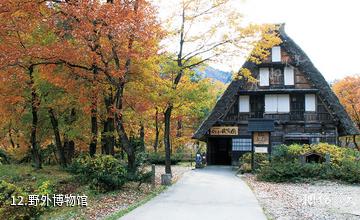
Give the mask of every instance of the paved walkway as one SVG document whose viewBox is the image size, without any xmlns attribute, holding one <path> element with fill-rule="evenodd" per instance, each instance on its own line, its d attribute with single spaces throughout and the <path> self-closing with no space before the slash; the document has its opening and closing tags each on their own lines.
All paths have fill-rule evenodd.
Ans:
<svg viewBox="0 0 360 220">
<path fill-rule="evenodd" d="M 212 220 L 264 220 L 266 218 L 254 195 L 248 186 L 232 172 L 230 167 L 220 166 L 211 166 L 204 169 L 189 171 L 174 185 L 161 194 L 144 205 L 134 210 L 120 219 L 123 220 L 197 220 L 201 219 Z"/>
</svg>

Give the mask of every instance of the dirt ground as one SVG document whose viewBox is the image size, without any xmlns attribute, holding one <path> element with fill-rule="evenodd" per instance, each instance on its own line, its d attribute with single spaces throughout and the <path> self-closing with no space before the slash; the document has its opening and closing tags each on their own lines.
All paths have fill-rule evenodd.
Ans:
<svg viewBox="0 0 360 220">
<path fill-rule="evenodd" d="M 320 220 L 337 219 L 360 219 L 360 185 L 353 185 L 330 181 L 318 181 L 307 183 L 273 183 L 257 181 L 255 177 L 249 173 L 241 176 L 248 184 L 252 189 L 268 217 L 271 219 L 287 220 L 308 219 Z"/>
</svg>

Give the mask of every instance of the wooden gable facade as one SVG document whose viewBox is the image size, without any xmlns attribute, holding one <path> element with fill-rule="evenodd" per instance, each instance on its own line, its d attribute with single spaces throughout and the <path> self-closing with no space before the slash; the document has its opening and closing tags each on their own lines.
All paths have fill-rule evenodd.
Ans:
<svg viewBox="0 0 360 220">
<path fill-rule="evenodd" d="M 258 65 L 248 62 L 244 64 L 258 80 L 256 84 L 247 82 L 243 80 L 234 80 L 227 89 L 219 100 L 211 113 L 195 133 L 194 138 L 207 142 L 207 158 L 209 164 L 236 164 L 241 154 L 254 150 L 261 152 L 271 152 L 272 148 L 278 145 L 295 143 L 308 144 L 323 142 L 337 144 L 338 136 L 357 134 L 358 131 L 322 75 L 314 66 L 304 52 L 285 34 L 283 24 L 278 31 L 283 42 L 281 45 L 272 48 L 271 53 L 267 60 Z M 269 123 L 274 124 L 270 131 L 265 128 Z M 255 122 L 255 130 L 251 128 Z"/>
</svg>

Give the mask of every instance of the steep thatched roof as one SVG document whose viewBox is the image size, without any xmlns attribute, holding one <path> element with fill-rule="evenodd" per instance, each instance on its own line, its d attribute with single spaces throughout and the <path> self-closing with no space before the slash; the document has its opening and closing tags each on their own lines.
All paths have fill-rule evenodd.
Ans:
<svg viewBox="0 0 360 220">
<path fill-rule="evenodd" d="M 284 24 L 281 24 L 279 30 L 279 34 L 282 41 L 281 47 L 291 56 L 295 66 L 304 73 L 307 79 L 314 84 L 315 87 L 319 89 L 319 94 L 322 98 L 333 116 L 338 119 L 340 124 L 338 132 L 340 136 L 360 134 L 355 125 L 348 115 L 336 96 L 333 92 L 323 76 L 316 68 L 305 53 L 284 31 Z M 244 81 L 240 80 L 233 80 L 230 84 L 222 96 L 217 102 L 213 110 L 203 122 L 195 133 L 193 138 L 198 139 L 202 139 L 207 132 L 214 124 L 220 120 L 231 106 L 235 99 L 240 88 L 244 85 Z M 246 61 L 243 66 L 251 71 L 255 69 L 256 65 Z"/>
</svg>

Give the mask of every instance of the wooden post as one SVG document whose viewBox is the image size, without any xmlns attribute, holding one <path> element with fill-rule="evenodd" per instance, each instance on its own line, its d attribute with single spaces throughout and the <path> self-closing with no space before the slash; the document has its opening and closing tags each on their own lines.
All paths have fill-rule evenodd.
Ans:
<svg viewBox="0 0 360 220">
<path fill-rule="evenodd" d="M 271 159 L 272 149 L 271 134 L 271 132 L 269 132 L 269 143 L 268 148 L 269 162 L 271 162 L 271 161 L 272 157 Z"/>
<path fill-rule="evenodd" d="M 193 166 L 193 158 L 192 153 L 191 151 L 190 159 L 191 165 L 191 169 Z"/>
<path fill-rule="evenodd" d="M 255 149 L 254 144 L 254 132 L 252 132 L 251 139 L 252 146 L 251 161 L 251 169 L 253 174 L 255 170 L 255 160 L 254 155 L 255 157 L 254 153 Z"/>
<path fill-rule="evenodd" d="M 328 153 L 325 154 L 326 163 L 329 164 L 330 164 L 331 160 L 330 154 Z"/>
<path fill-rule="evenodd" d="M 154 189 L 156 187 L 155 176 L 155 164 L 152 164 L 151 169 L 152 175 L 151 180 L 152 188 Z"/>
<path fill-rule="evenodd" d="M 172 177 L 171 174 L 162 174 L 161 177 L 161 184 L 164 185 L 171 185 L 171 184 L 172 180 L 171 182 Z"/>
</svg>

